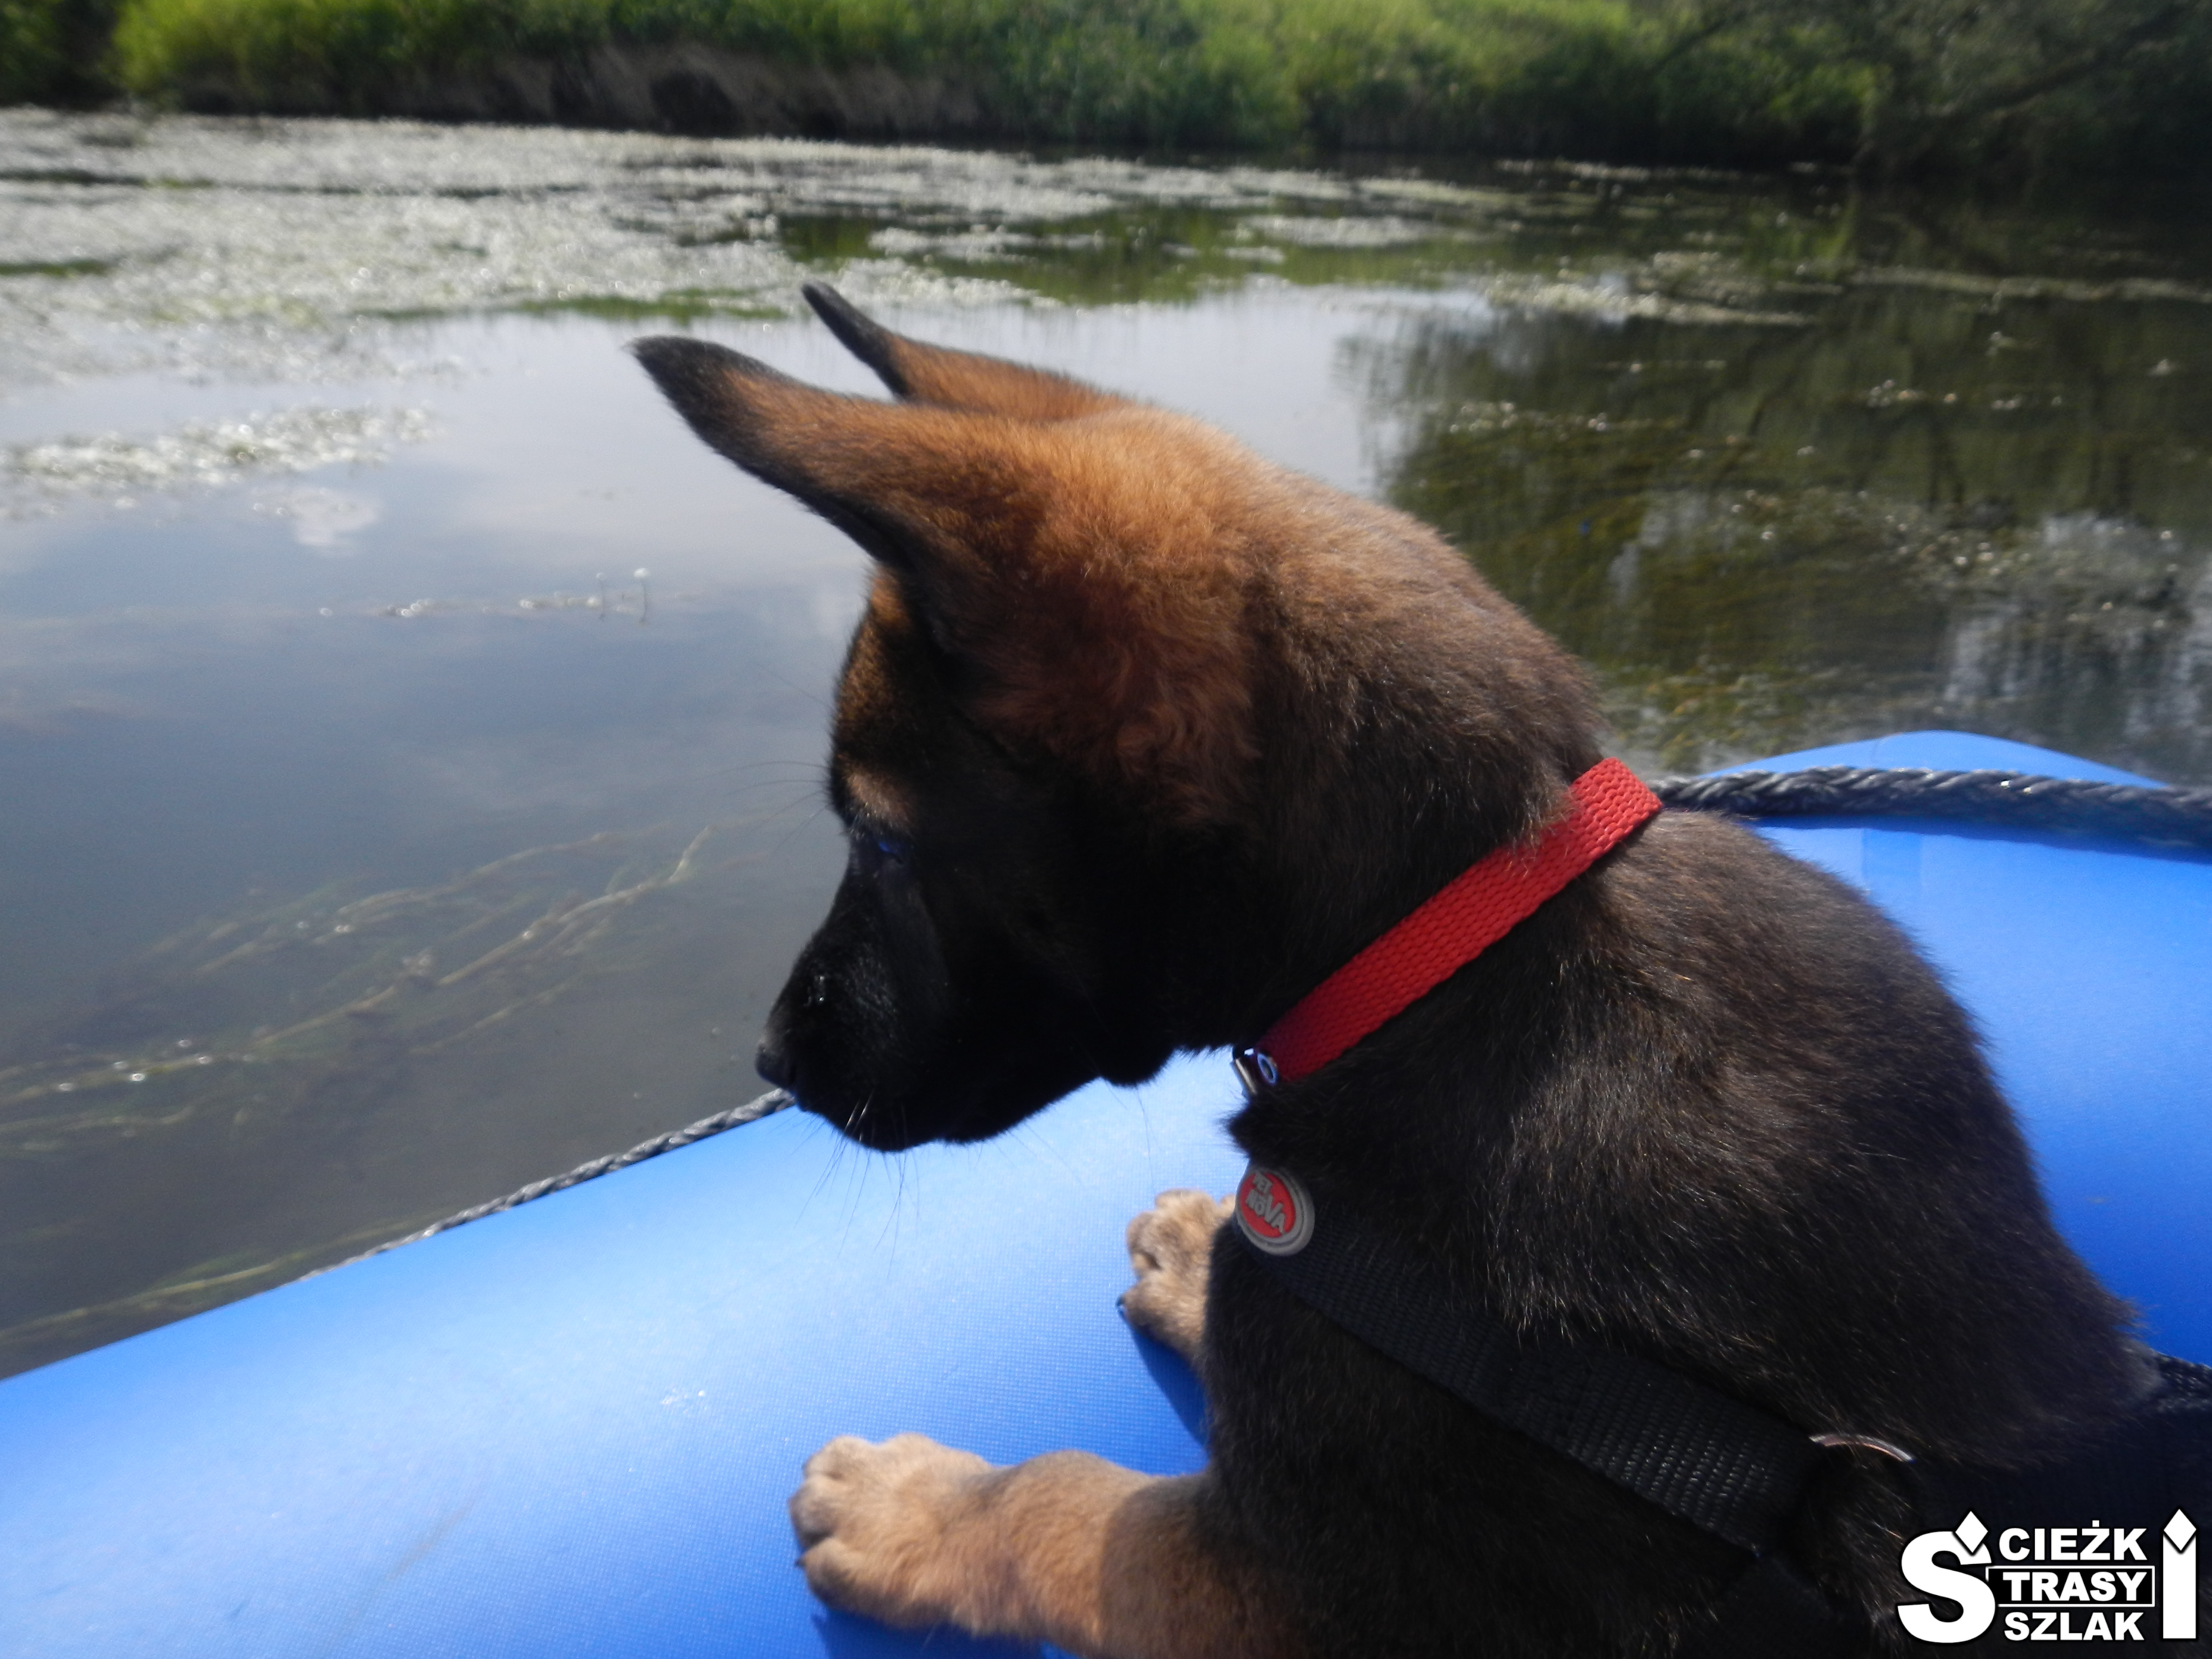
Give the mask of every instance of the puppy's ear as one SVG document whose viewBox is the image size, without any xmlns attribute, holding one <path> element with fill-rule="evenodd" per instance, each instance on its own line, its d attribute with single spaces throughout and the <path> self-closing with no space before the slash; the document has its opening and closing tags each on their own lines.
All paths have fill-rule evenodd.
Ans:
<svg viewBox="0 0 2212 1659">
<path fill-rule="evenodd" d="M 1126 400 L 1066 377 L 979 354 L 961 352 L 922 343 L 885 330 L 826 284 L 811 282 L 802 288 L 805 297 L 839 339 L 900 399 L 1030 420 L 1056 421 L 1091 414 L 1125 404 Z"/>
<path fill-rule="evenodd" d="M 1012 741 L 1134 787 L 1177 816 L 1195 821 L 1223 816 L 1237 796 L 1252 750 L 1249 638 L 1243 622 L 1253 573 L 1248 545 L 1231 532 L 1224 499 L 1230 441 L 1194 422 L 1133 405 L 1109 422 L 1044 422 L 919 404 L 891 404 L 823 392 L 720 346 L 683 337 L 638 341 L 631 349 L 708 445 L 836 523 L 898 577 L 899 590 L 939 647 L 968 667 L 975 717 Z"/>
<path fill-rule="evenodd" d="M 679 337 L 657 337 L 633 342 L 629 349 L 704 442 L 757 477 L 789 493 L 841 529 L 878 560 L 905 574 L 917 568 L 929 536 L 928 514 L 897 487 L 889 462 L 908 447 L 898 428 L 913 424 L 917 411 L 822 391 L 720 345 Z"/>
</svg>

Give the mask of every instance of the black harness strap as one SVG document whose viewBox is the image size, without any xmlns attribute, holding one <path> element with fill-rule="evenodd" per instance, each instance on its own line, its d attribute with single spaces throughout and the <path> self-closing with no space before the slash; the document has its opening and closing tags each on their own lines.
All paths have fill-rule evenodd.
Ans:
<svg viewBox="0 0 2212 1659">
<path fill-rule="evenodd" d="M 1701 1659 L 1840 1659 L 1863 1641 L 1864 1628 L 1838 1613 L 1779 1553 L 1782 1534 L 1822 1449 L 1808 1436 L 1779 1419 L 1656 1363 L 1622 1352 L 1526 1339 L 1444 1285 L 1389 1241 L 1339 1212 L 1321 1221 L 1306 1243 L 1291 1254 L 1261 1249 L 1236 1227 L 1247 1249 L 1286 1290 L 1334 1324 L 1494 1419 L 1758 1559 L 1716 1607 L 1716 1623 L 1693 1637 L 1685 1651 Z"/>
<path fill-rule="evenodd" d="M 1649 1360 L 1616 1351 L 1528 1341 L 1463 1297 L 1453 1295 L 1401 1251 L 1339 1214 L 1331 1214 L 1296 1255 L 1255 1254 L 1297 1298 L 1383 1353 L 1498 1420 L 1583 1464 L 1705 1530 L 1747 1551 L 1765 1550 L 1790 1513 L 1821 1450 L 1806 1434 L 1765 1413 Z"/>
</svg>

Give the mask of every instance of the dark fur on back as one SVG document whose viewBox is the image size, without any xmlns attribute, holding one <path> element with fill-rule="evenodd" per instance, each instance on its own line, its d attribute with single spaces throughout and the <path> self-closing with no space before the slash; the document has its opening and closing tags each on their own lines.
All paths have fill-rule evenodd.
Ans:
<svg viewBox="0 0 2212 1659">
<path fill-rule="evenodd" d="M 1304 993 L 1478 857 L 1540 829 L 1600 752 L 1594 703 L 1577 666 L 1424 526 L 1263 464 L 1201 427 L 1048 375 L 902 341 L 828 296 L 816 303 L 906 404 L 834 398 L 694 342 L 647 342 L 640 354 L 693 425 L 737 461 L 848 525 L 884 563 L 840 693 L 831 790 L 854 836 L 847 879 L 773 1015 L 762 1068 L 848 1133 L 878 1147 L 994 1134 L 1091 1077 L 1138 1080 L 1177 1050 L 1251 1042 Z M 2124 1315 L 2060 1241 L 1966 1018 L 1899 932 L 1850 890 L 1726 821 L 1660 817 L 1477 961 L 1332 1066 L 1251 1103 L 1231 1129 L 1255 1158 L 1299 1171 L 1322 1211 L 1360 1211 L 1519 1327 L 1615 1344 L 1674 1365 L 1807 1428 L 1870 1434 L 1962 1462 L 2017 1466 L 2119 1414 L 2143 1380 Z M 1215 1425 L 1202 1515 L 1212 1547 L 1255 1577 L 1313 1653 L 1663 1654 L 1741 1558 L 1463 1407 L 1296 1304 L 1238 1249 L 1215 1252 L 1202 1369 Z M 1881 1459 L 1838 1454 L 1799 1547 L 1826 1587 L 1873 1610 L 1891 1604 L 1899 1504 Z"/>
</svg>

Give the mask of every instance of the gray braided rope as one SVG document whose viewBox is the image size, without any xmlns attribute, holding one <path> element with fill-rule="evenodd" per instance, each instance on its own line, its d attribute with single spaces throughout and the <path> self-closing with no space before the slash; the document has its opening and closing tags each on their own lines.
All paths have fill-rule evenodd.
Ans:
<svg viewBox="0 0 2212 1659">
<path fill-rule="evenodd" d="M 1870 816 L 1968 820 L 2001 828 L 2080 833 L 2158 845 L 2212 850 L 2212 790 L 2150 787 L 2057 778 L 2005 770 L 1950 771 L 1836 766 L 1789 772 L 1752 771 L 1708 776 L 1658 778 L 1650 781 L 1650 788 L 1670 808 L 1725 812 L 1747 817 Z"/>
<path fill-rule="evenodd" d="M 1954 771 L 1838 767 L 1787 772 L 1750 771 L 1709 776 L 1662 777 L 1649 783 L 1668 808 L 1723 812 L 1747 817 L 1869 816 L 1970 820 L 2004 827 L 2084 833 L 2154 844 L 2212 850 L 2212 791 L 2117 785 L 2002 770 Z M 796 1103 L 780 1088 L 741 1105 L 483 1203 L 352 1258 L 366 1259 L 621 1170 L 780 1111 Z"/>
<path fill-rule="evenodd" d="M 594 1158 L 564 1173 L 537 1180 L 505 1196 L 470 1207 L 408 1235 L 382 1243 L 337 1266 L 369 1258 L 645 1161 L 773 1114 L 795 1104 L 794 1097 L 782 1089 L 775 1089 L 740 1105 L 646 1140 L 625 1152 Z"/>
</svg>

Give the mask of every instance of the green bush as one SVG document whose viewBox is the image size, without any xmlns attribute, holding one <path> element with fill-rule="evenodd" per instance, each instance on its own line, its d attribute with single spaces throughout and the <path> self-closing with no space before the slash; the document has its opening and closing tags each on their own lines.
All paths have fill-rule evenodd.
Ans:
<svg viewBox="0 0 2212 1659">
<path fill-rule="evenodd" d="M 1249 145 L 1285 141 L 1296 137 L 1300 118 L 1289 79 L 1272 52 L 1267 7 L 1231 0 L 1011 0 L 971 11 L 966 36 L 939 42 L 945 61 L 982 64 L 1001 108 L 1028 112 L 1022 123 L 1039 136 L 1063 139 L 1178 145 Z"/>
<path fill-rule="evenodd" d="M 103 70 L 104 49 L 114 21 L 112 0 L 0 0 L 0 104 L 35 101 L 66 105 L 90 103 L 112 95 L 114 89 Z"/>
</svg>

